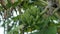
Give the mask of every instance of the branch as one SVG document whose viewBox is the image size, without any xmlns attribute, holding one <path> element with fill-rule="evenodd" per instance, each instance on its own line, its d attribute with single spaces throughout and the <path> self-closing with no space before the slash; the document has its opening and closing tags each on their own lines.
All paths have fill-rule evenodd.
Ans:
<svg viewBox="0 0 60 34">
<path fill-rule="evenodd" d="M 47 11 L 48 7 L 48 6 L 39 14 L 41 15 L 45 13 Z"/>
</svg>

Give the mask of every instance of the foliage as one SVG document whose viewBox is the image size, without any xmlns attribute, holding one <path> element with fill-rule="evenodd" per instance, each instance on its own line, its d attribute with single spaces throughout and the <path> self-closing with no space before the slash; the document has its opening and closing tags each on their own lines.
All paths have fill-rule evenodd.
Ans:
<svg viewBox="0 0 60 34">
<path fill-rule="evenodd" d="M 31 34 L 56 34 L 57 33 L 57 26 L 59 25 L 60 26 L 59 22 L 57 25 L 54 21 L 54 20 L 59 20 L 60 19 L 60 17 L 56 11 L 58 10 L 58 8 L 55 9 L 55 10 L 53 10 L 53 12 L 52 12 L 53 14 L 52 15 L 46 14 L 49 11 L 46 6 L 48 6 L 48 3 L 47 0 L 7 0 L 6 2 L 7 2 L 6 5 L 4 3 L 1 3 L 1 6 L 0 6 L 0 15 L 3 16 L 2 18 L 4 23 L 2 24 L 2 26 L 7 28 L 7 34 L 24 34 L 24 32 L 27 32 L 28 33 L 28 32 L 31 32 Z M 13 15 L 15 11 L 17 16 L 15 16 Z M 33 33 L 32 31 L 37 30 L 36 32 Z M 14 22 L 11 24 L 11 22 Z M 19 15 L 17 15 L 19 13 Z M 10 23 L 11 25 L 9 25 Z M 17 13 L 17 12 L 19 12 Z M 24 11 L 24 12 L 23 12 Z M 7 27 L 6 26 L 7 26 Z"/>
</svg>

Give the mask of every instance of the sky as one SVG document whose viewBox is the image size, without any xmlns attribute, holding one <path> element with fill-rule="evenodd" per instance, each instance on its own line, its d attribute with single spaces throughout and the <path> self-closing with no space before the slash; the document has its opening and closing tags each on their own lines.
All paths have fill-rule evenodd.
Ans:
<svg viewBox="0 0 60 34">
<path fill-rule="evenodd" d="M 0 34 L 4 34 L 4 28 L 2 27 L 0 27 Z"/>
</svg>

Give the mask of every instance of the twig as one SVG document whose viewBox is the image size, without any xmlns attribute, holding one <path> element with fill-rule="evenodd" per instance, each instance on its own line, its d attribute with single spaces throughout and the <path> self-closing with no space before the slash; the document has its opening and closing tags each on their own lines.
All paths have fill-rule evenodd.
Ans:
<svg viewBox="0 0 60 34">
<path fill-rule="evenodd" d="M 57 8 L 53 11 L 53 15 L 57 10 L 58 12 L 59 7 Z"/>
<path fill-rule="evenodd" d="M 45 13 L 48 7 L 48 6 L 39 14 L 41 15 Z"/>
</svg>

